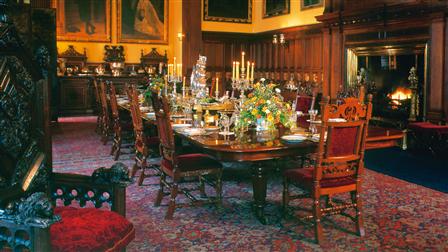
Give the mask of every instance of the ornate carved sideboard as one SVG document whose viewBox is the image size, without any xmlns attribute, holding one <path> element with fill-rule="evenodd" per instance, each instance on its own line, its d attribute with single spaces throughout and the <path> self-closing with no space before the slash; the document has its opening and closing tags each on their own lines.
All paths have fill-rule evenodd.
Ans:
<svg viewBox="0 0 448 252">
<path fill-rule="evenodd" d="M 59 95 L 60 100 L 59 111 L 59 116 L 88 115 L 96 113 L 94 90 L 94 81 L 98 81 L 103 80 L 112 82 L 116 87 L 118 94 L 124 94 L 123 89 L 126 83 L 133 84 L 139 84 L 145 80 L 145 75 L 138 75 L 136 76 L 65 76 L 61 76 L 58 78 L 60 94 Z"/>
</svg>

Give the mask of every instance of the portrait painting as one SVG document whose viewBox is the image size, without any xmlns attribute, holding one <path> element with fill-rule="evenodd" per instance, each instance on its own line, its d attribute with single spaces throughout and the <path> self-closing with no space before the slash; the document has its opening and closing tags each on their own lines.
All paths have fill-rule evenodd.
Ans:
<svg viewBox="0 0 448 252">
<path fill-rule="evenodd" d="M 204 20 L 207 21 L 225 22 L 242 23 L 252 23 L 252 0 L 204 0 Z"/>
<path fill-rule="evenodd" d="M 145 43 L 151 43 L 168 44 L 168 0 L 118 0 L 118 42 Z"/>
<path fill-rule="evenodd" d="M 273 17 L 276 16 L 288 14 L 290 13 L 290 0 L 264 0 L 263 7 L 263 18 Z"/>
<path fill-rule="evenodd" d="M 301 9 L 306 9 L 310 8 L 319 7 L 323 5 L 323 0 L 301 0 Z"/>
<path fill-rule="evenodd" d="M 111 0 L 56 0 L 55 4 L 57 9 L 57 36 L 58 40 L 79 41 L 110 42 L 111 36 L 110 20 Z"/>
</svg>

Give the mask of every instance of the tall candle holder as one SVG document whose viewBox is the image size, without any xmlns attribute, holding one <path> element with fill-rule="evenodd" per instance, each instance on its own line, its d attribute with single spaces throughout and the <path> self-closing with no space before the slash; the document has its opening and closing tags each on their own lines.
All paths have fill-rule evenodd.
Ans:
<svg viewBox="0 0 448 252">
<path fill-rule="evenodd" d="M 232 95 L 231 99 L 235 99 L 235 90 L 239 90 L 240 94 L 240 100 L 244 100 L 245 98 L 245 91 L 253 89 L 254 75 L 254 62 L 250 63 L 251 62 L 247 61 L 247 69 L 244 64 L 244 58 L 245 54 L 246 53 L 242 52 L 241 63 L 241 69 L 240 67 L 240 63 L 238 62 L 233 62 L 232 77 Z"/>
<path fill-rule="evenodd" d="M 177 94 L 176 88 L 178 83 L 182 83 L 182 76 L 174 72 L 172 75 L 168 75 L 167 77 L 168 79 L 168 83 L 172 83 L 173 84 L 173 88 L 172 95 L 174 96 L 178 95 Z"/>
</svg>

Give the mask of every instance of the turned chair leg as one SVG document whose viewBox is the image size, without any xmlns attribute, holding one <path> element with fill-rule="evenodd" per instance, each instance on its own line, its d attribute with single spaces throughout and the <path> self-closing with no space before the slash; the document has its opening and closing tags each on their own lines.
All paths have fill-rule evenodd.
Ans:
<svg viewBox="0 0 448 252">
<path fill-rule="evenodd" d="M 203 176 L 199 176 L 199 188 L 201 197 L 205 198 L 206 196 L 207 198 L 207 195 L 205 191 L 205 181 L 204 183 L 205 178 Z"/>
<path fill-rule="evenodd" d="M 154 205 L 154 206 L 159 207 L 164 196 L 164 185 L 166 176 L 162 171 L 161 177 L 160 175 L 160 180 L 159 187 L 160 185 L 158 192 Z"/>
<path fill-rule="evenodd" d="M 176 199 L 178 192 L 178 186 L 177 181 L 174 181 L 172 185 L 171 191 L 171 195 L 168 209 L 166 214 L 165 219 L 171 220 L 173 217 L 174 212 L 176 207 Z"/>
<path fill-rule="evenodd" d="M 135 175 L 137 171 L 138 170 L 140 169 L 138 158 L 138 153 L 136 153 L 135 160 L 135 162 L 132 168 L 130 176 L 131 177 L 133 178 Z"/>
<path fill-rule="evenodd" d="M 322 216 L 320 203 L 320 199 L 318 198 L 314 198 L 313 211 L 314 220 L 315 234 L 315 238 L 318 244 L 320 244 L 322 243 L 324 238 L 323 235 L 323 230 L 321 222 L 322 222 Z"/>
<path fill-rule="evenodd" d="M 222 171 L 217 174 L 216 183 L 216 188 L 217 202 L 216 204 L 218 208 L 221 208 L 222 206 Z"/>
<path fill-rule="evenodd" d="M 362 207 L 362 201 L 359 193 L 357 192 L 351 192 L 352 202 L 356 204 L 355 211 L 356 217 L 355 215 L 356 226 L 356 230 L 358 235 L 362 237 L 365 235 L 365 232 L 363 224 Z"/>
<path fill-rule="evenodd" d="M 283 181 L 283 185 L 282 202 L 282 209 L 283 213 L 286 213 L 287 207 L 289 203 L 289 183 L 287 178 L 284 178 Z"/>
</svg>

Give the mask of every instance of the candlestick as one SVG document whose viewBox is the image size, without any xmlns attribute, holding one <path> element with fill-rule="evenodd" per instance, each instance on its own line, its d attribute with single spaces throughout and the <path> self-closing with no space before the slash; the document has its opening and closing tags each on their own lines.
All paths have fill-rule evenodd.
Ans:
<svg viewBox="0 0 448 252">
<path fill-rule="evenodd" d="M 254 62 L 252 62 L 251 78 L 249 79 L 254 80 Z"/>
<path fill-rule="evenodd" d="M 243 50 L 242 54 L 241 63 L 241 68 L 244 69 L 244 59 L 245 53 Z"/>
<path fill-rule="evenodd" d="M 239 78 L 239 64 L 241 63 L 237 62 L 236 63 L 236 78 Z"/>
<path fill-rule="evenodd" d="M 182 96 L 184 99 L 185 95 L 185 88 L 186 78 L 184 75 L 183 79 L 182 92 Z"/>
<path fill-rule="evenodd" d="M 182 75 L 182 71 L 181 73 L 182 69 L 182 64 L 177 64 L 177 75 L 181 76 Z"/>
<path fill-rule="evenodd" d="M 219 97 L 219 79 L 217 76 L 216 80 L 215 93 L 216 101 Z"/>
<path fill-rule="evenodd" d="M 235 73 L 236 62 L 234 61 L 233 60 L 232 71 L 232 79 L 235 79 L 236 78 Z"/>
<path fill-rule="evenodd" d="M 174 71 L 173 69 L 173 75 L 175 75 L 177 69 L 175 68 L 177 67 L 176 62 L 176 57 L 174 57 L 173 62 L 173 67 Z"/>
<path fill-rule="evenodd" d="M 247 61 L 247 74 L 246 79 L 249 80 L 250 78 L 250 61 Z"/>
<path fill-rule="evenodd" d="M 159 74 L 162 74 L 162 70 L 163 64 L 161 61 L 159 64 Z"/>
</svg>

